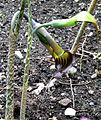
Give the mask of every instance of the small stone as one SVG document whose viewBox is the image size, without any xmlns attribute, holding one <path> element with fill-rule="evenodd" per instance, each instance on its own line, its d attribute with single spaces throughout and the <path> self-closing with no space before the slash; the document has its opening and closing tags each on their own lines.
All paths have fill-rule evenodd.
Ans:
<svg viewBox="0 0 101 120">
<path fill-rule="evenodd" d="M 90 38 L 93 34 L 93 32 L 90 32 L 88 35 Z"/>
<path fill-rule="evenodd" d="M 56 101 L 56 97 L 50 96 L 50 100 L 52 101 Z"/>
<path fill-rule="evenodd" d="M 5 60 L 1 59 L 1 63 L 5 62 L 3 61 Z"/>
<path fill-rule="evenodd" d="M 5 95 L 4 94 L 0 94 L 0 98 L 4 97 Z"/>
<path fill-rule="evenodd" d="M 77 79 L 80 80 L 83 78 L 79 76 L 78 75 Z"/>
<path fill-rule="evenodd" d="M 26 59 L 24 59 L 23 62 L 26 63 Z"/>
<path fill-rule="evenodd" d="M 7 78 L 6 77 L 4 74 L 6 73 L 2 72 L 0 74 L 0 80 Z"/>
<path fill-rule="evenodd" d="M 95 72 L 98 76 L 100 73 L 98 69 L 95 69 Z"/>
<path fill-rule="evenodd" d="M 0 110 L 3 108 L 1 104 L 0 106 Z"/>
<path fill-rule="evenodd" d="M 55 108 L 53 107 L 55 106 L 50 106 L 51 109 Z"/>
<path fill-rule="evenodd" d="M 52 116 L 52 113 L 49 113 L 49 116 Z"/>
<path fill-rule="evenodd" d="M 97 77 L 97 74 L 95 73 L 90 77 L 93 79 Z"/>
<path fill-rule="evenodd" d="M 27 48 L 25 48 L 24 50 L 25 54 L 27 52 Z"/>
<path fill-rule="evenodd" d="M 58 120 L 54 115 L 51 120 Z"/>
<path fill-rule="evenodd" d="M 27 90 L 30 92 L 32 89 L 32 87 L 30 85 Z"/>
<path fill-rule="evenodd" d="M 44 88 L 46 86 L 42 83 L 39 83 L 37 84 L 38 88 L 33 91 L 32 94 L 35 93 L 33 94 L 39 95 Z"/>
<path fill-rule="evenodd" d="M 66 109 L 64 114 L 70 116 L 75 116 L 76 112 L 77 111 L 72 108 L 68 108 Z"/>
<path fill-rule="evenodd" d="M 35 49 L 37 47 L 33 46 L 32 45 L 32 49 Z M 33 41 L 32 40 L 32 42 L 33 42 Z"/>
<path fill-rule="evenodd" d="M 83 10 L 85 9 L 85 4 L 83 3 L 79 3 L 80 9 Z"/>
<path fill-rule="evenodd" d="M 92 95 L 94 92 L 93 90 L 89 90 L 88 93 Z"/>
<path fill-rule="evenodd" d="M 80 0 L 75 0 L 73 1 L 78 2 Z"/>
<path fill-rule="evenodd" d="M 21 52 L 19 51 L 15 51 L 15 54 L 18 58 L 23 59 L 23 56 Z"/>
<path fill-rule="evenodd" d="M 90 102 L 89 104 L 90 106 L 94 106 L 94 102 Z"/>
<path fill-rule="evenodd" d="M 91 30 L 91 27 L 87 26 L 86 28 L 87 30 Z"/>
<path fill-rule="evenodd" d="M 67 94 L 65 93 L 61 93 L 61 96 L 65 96 Z"/>
<path fill-rule="evenodd" d="M 28 32 L 26 32 L 25 35 L 25 37 L 28 37 Z"/>
<path fill-rule="evenodd" d="M 52 70 L 56 69 L 55 66 L 56 65 L 51 65 L 50 68 L 50 70 Z"/>
<path fill-rule="evenodd" d="M 75 74 L 77 71 L 78 70 L 74 67 L 71 67 L 69 70 L 70 75 L 71 74 Z"/>
<path fill-rule="evenodd" d="M 63 98 L 65 99 L 60 100 L 58 103 L 64 106 L 66 106 L 72 101 L 68 98 Z"/>
<path fill-rule="evenodd" d="M 50 81 L 49 82 L 46 86 L 47 89 L 48 87 L 48 89 L 54 86 L 54 84 L 57 79 L 55 78 Z"/>
</svg>

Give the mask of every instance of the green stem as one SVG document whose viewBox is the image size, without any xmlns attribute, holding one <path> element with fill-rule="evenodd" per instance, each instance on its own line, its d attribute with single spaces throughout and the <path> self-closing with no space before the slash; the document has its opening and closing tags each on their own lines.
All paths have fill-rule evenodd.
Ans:
<svg viewBox="0 0 101 120">
<path fill-rule="evenodd" d="M 6 104 L 5 119 L 8 120 L 13 120 L 13 115 L 14 101 L 14 63 L 15 55 L 16 41 L 16 37 L 12 32 L 9 37 L 10 39 L 9 46 L 8 61 L 8 68 L 7 81 L 7 85 L 6 100 Z"/>
<path fill-rule="evenodd" d="M 9 38 L 10 39 L 9 43 L 9 47 L 8 60 L 8 68 L 7 73 L 8 71 L 7 78 L 7 85 L 6 100 L 6 105 L 5 116 L 5 120 L 12 120 L 14 119 L 13 115 L 14 109 L 14 65 L 15 55 L 16 43 L 18 36 L 20 28 L 21 23 L 23 16 L 26 0 L 22 0 L 22 4 L 20 13 L 17 25 L 16 24 L 16 29 L 14 33 L 11 27 L 11 30 Z"/>
<path fill-rule="evenodd" d="M 26 106 L 27 92 L 28 86 L 29 72 L 30 58 L 31 49 L 32 45 L 32 35 L 33 37 L 32 30 L 32 20 L 31 5 L 30 0 L 28 0 L 28 6 L 29 20 L 29 30 L 28 34 L 27 49 L 26 58 L 26 62 L 24 70 L 23 86 L 22 93 L 21 105 L 20 114 L 20 120 L 25 120 L 25 116 Z"/>
<path fill-rule="evenodd" d="M 21 22 L 23 17 L 25 5 L 26 4 L 26 0 L 22 0 L 20 12 L 17 23 L 16 28 L 16 33 L 20 34 L 19 33 L 20 27 L 21 26 Z"/>
<path fill-rule="evenodd" d="M 76 21 L 75 17 L 71 17 L 73 18 L 65 19 L 60 19 L 51 21 L 47 23 L 41 24 L 34 30 L 36 31 L 42 27 L 46 27 L 50 26 L 56 28 L 62 28 L 71 26 L 75 26 L 77 23 L 77 19 Z"/>
<path fill-rule="evenodd" d="M 51 36 L 44 28 L 41 28 L 36 31 L 38 32 L 44 36 L 47 40 L 49 44 L 54 51 L 58 56 L 62 55 L 64 52 L 64 51 L 55 41 Z"/>
<path fill-rule="evenodd" d="M 71 53 L 75 54 L 77 51 L 79 45 L 80 39 L 83 33 L 86 26 L 86 23 L 88 22 L 83 22 L 78 32 L 77 37 L 76 37 L 71 49 Z M 92 0 L 92 1 L 88 9 L 88 12 L 91 13 L 92 13 L 96 5 L 97 0 Z"/>
</svg>

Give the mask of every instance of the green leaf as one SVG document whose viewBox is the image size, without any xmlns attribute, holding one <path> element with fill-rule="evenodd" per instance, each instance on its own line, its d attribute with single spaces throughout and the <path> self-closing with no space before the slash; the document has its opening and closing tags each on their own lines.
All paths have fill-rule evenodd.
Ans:
<svg viewBox="0 0 101 120">
<path fill-rule="evenodd" d="M 58 20 L 54 20 L 48 23 L 41 24 L 39 27 L 46 27 L 50 26 L 56 28 L 62 28 L 71 26 L 75 26 L 77 23 L 76 19 L 75 18 L 72 18 L 68 19 L 64 19 Z M 39 29 L 39 28 L 38 27 L 38 29 Z"/>
<path fill-rule="evenodd" d="M 74 17 L 76 21 L 82 21 L 89 22 L 93 23 L 96 29 L 97 32 L 99 29 L 98 24 L 95 18 L 94 19 L 94 15 L 93 17 L 89 12 L 85 11 L 83 11 L 79 13 L 75 16 Z"/>
<path fill-rule="evenodd" d="M 66 19 L 54 20 L 47 23 L 41 24 L 35 29 L 35 31 L 42 27 L 46 27 L 50 26 L 56 28 L 61 28 L 73 26 L 77 25 L 77 21 L 78 22 L 82 21 L 89 22 L 93 23 L 96 29 L 97 32 L 99 28 L 96 20 L 90 13 L 86 11 L 83 11 L 79 13 L 73 17 L 69 19 Z"/>
<path fill-rule="evenodd" d="M 11 23 L 11 30 L 14 32 L 17 22 L 19 14 L 20 14 L 20 11 L 17 11 L 13 16 Z"/>
</svg>

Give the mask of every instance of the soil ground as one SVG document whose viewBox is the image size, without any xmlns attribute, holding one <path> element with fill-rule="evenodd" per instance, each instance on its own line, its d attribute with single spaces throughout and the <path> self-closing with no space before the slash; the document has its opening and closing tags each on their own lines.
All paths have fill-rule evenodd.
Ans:
<svg viewBox="0 0 101 120">
<path fill-rule="evenodd" d="M 76 55 L 75 61 L 73 65 L 77 70 L 76 74 L 68 76 L 68 80 L 65 76 L 61 79 L 57 79 L 53 86 L 49 89 L 44 88 L 39 95 L 35 95 L 33 91 L 37 88 L 37 83 L 42 83 L 46 85 L 51 81 L 54 74 L 56 70 L 51 70 L 49 66 L 54 65 L 54 62 L 50 60 L 48 51 L 44 47 L 37 38 L 33 38 L 31 57 L 30 71 L 29 80 L 29 85 L 27 101 L 26 114 L 26 120 L 49 120 L 55 116 L 58 120 L 79 120 L 83 116 L 88 116 L 92 120 L 101 120 L 101 61 L 94 59 L 92 55 L 88 53 L 84 53 L 85 56 L 83 56 L 81 70 L 80 69 L 80 61 L 81 55 Z M 7 64 L 8 52 L 9 42 L 8 37 L 10 28 L 10 24 L 13 14 L 19 9 L 20 5 L 20 0 L 16 1 L 17 0 L 0 0 L 0 76 L 0 118 L 4 118 L 5 111 L 6 95 L 6 84 L 7 78 L 6 80 Z M 69 18 L 79 12 L 87 9 L 91 0 L 79 0 L 79 2 L 75 2 L 74 0 L 32 0 L 32 10 L 33 18 L 41 23 L 47 22 L 56 19 L 60 19 Z M 71 47 L 79 29 L 80 25 L 79 23 L 77 27 L 73 27 L 61 29 L 57 29 L 51 28 L 47 29 L 60 46 L 65 49 L 70 50 Z M 15 62 L 15 104 L 14 115 L 15 119 L 19 120 L 20 105 L 21 97 L 21 90 L 23 79 L 24 65 L 23 61 L 16 57 Z M 96 37 L 95 28 L 89 23 L 86 28 L 85 32 L 81 39 L 80 48 L 77 53 L 81 53 L 81 46 L 82 40 L 86 39 L 84 46 L 84 50 L 88 51 L 92 53 L 96 52 L 101 51 L 101 34 L 99 34 L 99 45 L 96 41 Z M 59 102 L 61 99 L 68 98 L 72 101 L 72 94 L 70 86 L 70 79 L 72 80 L 74 95 L 76 115 L 73 117 L 65 116 L 64 111 L 69 107 L 73 108 L 73 101 L 66 106 L 60 105 Z M 19 38 L 17 42 L 17 46 L 16 50 L 20 50 L 23 55 L 24 59 L 26 54 L 24 50 L 27 46 L 27 41 L 25 36 L 27 29 L 27 24 L 25 20 L 22 23 L 22 25 Z M 100 29 L 101 27 L 101 1 L 99 0 L 93 13 L 98 21 Z M 98 76 L 93 78 L 91 76 L 96 72 L 96 68 L 99 72 Z M 26 13 L 27 11 L 27 4 L 26 6 Z"/>
</svg>

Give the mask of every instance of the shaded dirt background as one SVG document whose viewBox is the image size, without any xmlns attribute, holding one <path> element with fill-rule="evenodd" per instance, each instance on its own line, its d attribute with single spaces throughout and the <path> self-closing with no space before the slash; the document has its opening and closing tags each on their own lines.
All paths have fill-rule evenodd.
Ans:
<svg viewBox="0 0 101 120">
<path fill-rule="evenodd" d="M 85 53 L 86 57 L 83 57 L 82 62 L 82 68 L 80 72 L 80 56 L 76 55 L 74 66 L 77 70 L 76 74 L 71 76 L 67 79 L 64 77 L 63 79 L 59 79 L 55 82 L 54 86 L 49 89 L 51 90 L 43 89 L 39 95 L 36 95 L 32 92 L 37 88 L 36 83 L 43 83 L 46 85 L 48 84 L 54 74 L 55 70 L 50 70 L 50 66 L 55 63 L 49 60 L 49 54 L 46 50 L 40 43 L 37 38 L 33 38 L 33 44 L 31 56 L 31 60 L 29 80 L 29 86 L 30 88 L 28 92 L 27 102 L 26 115 L 26 120 L 48 120 L 54 116 L 59 120 L 79 120 L 81 116 L 87 116 L 93 120 L 101 120 L 101 62 L 94 60 L 92 55 Z M 7 62 L 8 48 L 9 42 L 8 37 L 10 28 L 10 24 L 13 14 L 19 9 L 20 5 L 20 1 L 12 0 L 0 0 L 0 76 L 0 118 L 4 118 L 5 106 L 5 102 L 6 102 L 5 98 L 6 82 Z M 81 0 L 77 3 L 73 0 L 32 0 L 32 8 L 33 18 L 41 23 L 47 22 L 54 19 L 58 19 L 69 18 L 79 12 L 87 9 L 89 5 L 90 1 L 88 0 Z M 65 49 L 70 49 L 77 34 L 80 24 L 78 26 L 70 28 L 58 29 L 49 28 L 48 30 L 57 42 Z M 15 62 L 15 109 L 14 113 L 15 119 L 19 120 L 19 114 L 21 95 L 21 90 L 23 78 L 24 65 L 23 61 L 16 57 Z M 99 34 L 99 43 L 97 46 L 96 39 L 96 35 L 94 27 L 89 24 L 86 28 L 86 32 L 83 36 L 81 40 L 86 38 L 86 42 L 83 48 L 87 51 L 94 52 L 101 51 L 101 34 Z M 73 107 L 72 102 L 65 106 L 58 104 L 59 101 L 64 98 L 68 98 L 72 100 L 72 96 L 69 82 L 70 78 L 72 80 L 74 93 L 75 97 L 75 109 L 77 112 L 75 117 L 64 116 L 64 112 L 67 107 Z M 27 29 L 27 24 L 25 20 L 24 21 L 21 28 L 21 33 L 17 42 L 17 46 L 16 50 L 21 51 L 25 60 L 25 54 L 24 50 L 27 46 L 25 34 Z M 101 1 L 99 0 L 93 13 L 98 21 L 100 29 L 101 27 Z M 92 79 L 91 76 L 95 73 L 95 69 L 98 69 L 100 74 L 96 78 Z M 89 90 L 93 90 L 94 92 L 93 94 L 89 94 Z M 26 12 L 27 10 L 27 4 L 26 6 Z M 80 53 L 80 50 L 77 52 Z"/>
</svg>

